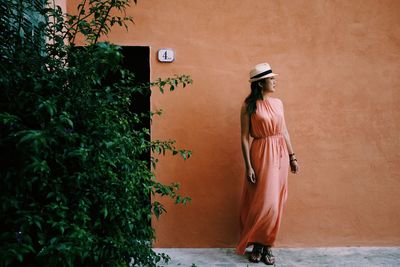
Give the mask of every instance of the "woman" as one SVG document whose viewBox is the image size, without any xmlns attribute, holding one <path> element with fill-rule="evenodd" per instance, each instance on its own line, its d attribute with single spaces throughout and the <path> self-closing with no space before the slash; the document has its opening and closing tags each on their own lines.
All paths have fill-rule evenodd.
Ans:
<svg viewBox="0 0 400 267">
<path fill-rule="evenodd" d="M 262 261 L 270 266 L 276 262 L 270 248 L 274 244 L 280 225 L 283 205 L 287 197 L 287 181 L 289 164 L 293 173 L 297 173 L 299 169 L 285 123 L 282 100 L 270 96 L 275 90 L 276 81 L 274 77 L 278 74 L 273 73 L 268 63 L 257 64 L 250 73 L 251 92 L 244 102 L 241 109 L 241 138 L 242 150 L 245 163 L 247 181 L 244 185 L 241 203 L 240 218 L 240 225 L 241 231 L 240 240 L 237 246 L 237 253 L 244 255 L 247 246 L 253 245 L 253 249 L 249 259 L 252 263 Z M 250 135 L 253 139 L 250 147 Z"/>
</svg>

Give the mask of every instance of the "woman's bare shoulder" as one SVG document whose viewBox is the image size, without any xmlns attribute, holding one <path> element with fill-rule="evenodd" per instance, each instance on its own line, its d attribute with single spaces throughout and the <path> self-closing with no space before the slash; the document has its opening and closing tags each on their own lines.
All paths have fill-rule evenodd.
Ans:
<svg viewBox="0 0 400 267">
<path fill-rule="evenodd" d="M 280 98 L 276 97 L 270 97 L 270 98 L 275 100 L 279 102 L 283 102 L 282 101 Z"/>
<path fill-rule="evenodd" d="M 271 99 L 275 100 L 277 102 L 281 105 L 283 106 L 283 101 L 279 98 L 275 97 L 271 97 Z"/>
</svg>

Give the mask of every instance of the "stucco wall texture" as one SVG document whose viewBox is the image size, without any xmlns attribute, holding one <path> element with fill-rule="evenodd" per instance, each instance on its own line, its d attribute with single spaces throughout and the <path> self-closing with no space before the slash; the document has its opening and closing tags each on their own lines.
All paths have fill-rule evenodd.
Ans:
<svg viewBox="0 0 400 267">
<path fill-rule="evenodd" d="M 269 62 L 274 72 L 279 73 L 276 91 L 273 96 L 283 100 L 287 125 L 301 170 L 297 175 L 289 174 L 289 195 L 284 211 L 282 226 L 276 245 L 280 247 L 346 246 L 385 246 L 400 245 L 400 8 L 400 0 L 219 0 L 207 1 L 170 0 L 140 0 L 127 11 L 136 20 L 127 33 L 123 28 L 115 28 L 107 39 L 120 45 L 151 46 L 151 79 L 189 73 L 195 82 L 190 87 L 162 95 L 154 90 L 151 100 L 152 109 L 164 109 L 164 115 L 152 123 L 152 138 L 175 138 L 179 147 L 193 150 L 193 157 L 185 162 L 181 158 L 169 156 L 162 158 L 157 169 L 158 179 L 166 183 L 176 181 L 181 184 L 181 194 L 192 197 L 192 202 L 186 207 L 164 200 L 168 213 L 153 222 L 156 231 L 158 247 L 235 247 L 239 234 L 238 211 L 244 176 L 244 166 L 241 153 L 239 116 L 241 104 L 249 92 L 248 72 L 255 63 Z M 156 56 L 157 50 L 165 47 L 174 48 L 177 59 L 172 63 L 158 63 Z M 77 1 L 68 1 L 69 10 L 73 11 Z"/>
</svg>

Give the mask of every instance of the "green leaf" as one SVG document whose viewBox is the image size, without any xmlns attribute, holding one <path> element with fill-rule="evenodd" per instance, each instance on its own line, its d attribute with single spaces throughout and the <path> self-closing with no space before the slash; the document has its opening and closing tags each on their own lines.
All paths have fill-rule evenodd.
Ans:
<svg viewBox="0 0 400 267">
<path fill-rule="evenodd" d="M 106 218 L 108 214 L 108 210 L 106 206 L 102 209 L 102 211 L 104 218 Z"/>
<path fill-rule="evenodd" d="M 0 120 L 1 124 L 6 125 L 12 125 L 18 122 L 19 120 L 20 119 L 16 116 L 5 112 L 6 113 L 0 113 Z"/>
<path fill-rule="evenodd" d="M 25 131 L 21 131 L 16 134 L 18 136 L 20 136 L 21 134 L 22 137 L 19 142 L 19 144 L 21 144 L 25 142 L 32 142 L 41 137 L 42 133 L 40 130 L 27 130 Z"/>
<path fill-rule="evenodd" d="M 35 222 L 34 220 L 35 225 L 42 231 L 42 227 L 40 221 L 36 220 Z"/>
<path fill-rule="evenodd" d="M 23 255 L 18 253 L 16 256 L 18 261 L 22 263 L 24 258 Z"/>
</svg>

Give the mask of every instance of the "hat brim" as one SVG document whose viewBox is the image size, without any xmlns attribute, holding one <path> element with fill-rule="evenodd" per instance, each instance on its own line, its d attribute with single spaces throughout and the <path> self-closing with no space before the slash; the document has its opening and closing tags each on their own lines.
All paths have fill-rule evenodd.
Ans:
<svg viewBox="0 0 400 267">
<path fill-rule="evenodd" d="M 249 80 L 250 83 L 260 80 L 267 78 L 273 77 L 279 75 L 275 73 L 270 73 L 268 74 L 267 74 L 263 76 L 255 78 Z"/>
</svg>

